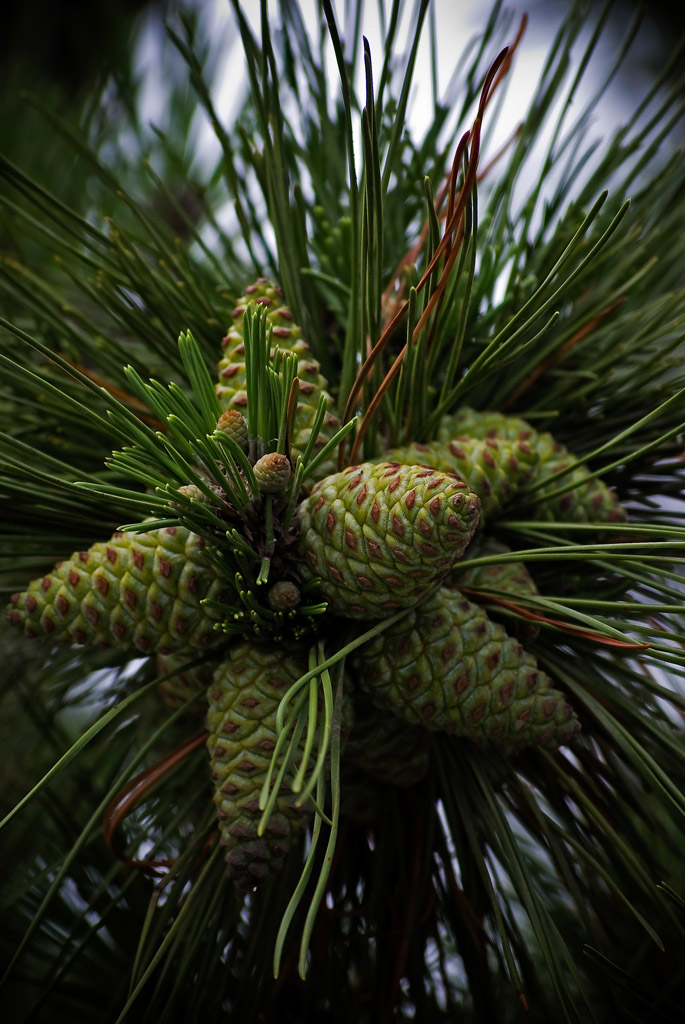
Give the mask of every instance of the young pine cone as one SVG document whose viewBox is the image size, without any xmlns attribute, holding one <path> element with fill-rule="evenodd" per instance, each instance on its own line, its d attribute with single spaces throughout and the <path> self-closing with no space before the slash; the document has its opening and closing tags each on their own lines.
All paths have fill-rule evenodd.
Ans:
<svg viewBox="0 0 685 1024">
<path fill-rule="evenodd" d="M 464 552 L 477 526 L 480 512 L 480 500 L 461 479 L 423 466 L 404 466 L 393 463 L 364 463 L 329 476 L 319 482 L 299 506 L 301 574 L 305 581 L 319 577 L 323 594 L 334 614 L 353 619 L 386 617 L 398 608 L 411 607 L 436 586 Z"/>
<path fill-rule="evenodd" d="M 490 595 L 516 604 L 521 595 L 538 596 L 539 591 L 526 565 L 522 561 L 504 560 L 492 564 L 470 566 L 471 560 L 486 556 L 506 556 L 512 553 L 507 546 L 491 537 L 481 535 L 473 541 L 463 558 L 446 578 L 446 585 L 468 590 L 483 591 L 475 597 L 479 603 L 489 604 L 488 613 L 498 620 L 503 611 L 496 601 L 489 602 Z M 534 641 L 539 633 L 539 627 L 533 619 L 521 619 L 506 617 L 506 624 L 510 633 L 518 638 L 525 644 Z"/>
<path fill-rule="evenodd" d="M 525 420 L 495 412 L 481 412 L 463 406 L 456 413 L 444 416 L 439 425 L 438 440 L 445 443 L 488 439 L 526 445 L 535 453 L 537 460 L 530 482 L 542 482 L 560 470 L 572 466 L 566 475 L 550 483 L 546 490 L 551 492 L 563 488 L 562 493 L 545 499 L 545 489 L 535 490 L 530 499 L 535 518 L 553 521 L 588 523 L 615 522 L 625 520 L 625 512 L 612 491 L 599 478 L 584 482 L 588 469 L 549 433 L 537 433 Z"/>
<path fill-rule="evenodd" d="M 552 749 L 569 742 L 580 727 L 572 708 L 528 653 L 498 625 L 490 621 L 482 609 L 468 601 L 458 590 L 442 588 L 406 617 L 399 631 L 388 631 L 363 646 L 352 658 L 360 683 L 377 706 L 387 708 L 411 724 L 475 739 L 496 742 L 509 751 L 534 744 Z"/>
<path fill-rule="evenodd" d="M 366 700 L 362 701 L 356 698 L 354 710 L 354 725 L 345 748 L 345 763 L 353 766 L 378 783 L 403 788 L 413 785 L 425 777 L 429 762 L 429 736 L 425 729 L 410 725 L 389 711 L 379 709 Z"/>
<path fill-rule="evenodd" d="M 291 312 L 283 303 L 283 295 L 279 288 L 263 277 L 246 289 L 246 294 L 238 299 L 232 315 L 232 322 L 222 343 L 224 351 L 218 366 L 219 381 L 216 390 L 222 409 L 243 411 L 247 405 L 245 354 L 243 331 L 243 316 L 248 307 L 260 305 L 266 309 L 267 329 L 271 328 L 273 342 L 286 354 L 293 352 L 298 356 L 297 374 L 299 382 L 298 400 L 293 431 L 290 441 L 293 460 L 304 450 L 309 440 L 318 405 L 320 395 L 325 394 L 328 409 L 315 445 L 314 454 L 340 429 L 340 423 L 333 410 L 334 400 L 328 393 L 328 383 L 320 371 L 320 365 L 311 353 L 309 345 L 302 339 L 300 327 L 294 323 Z M 313 476 L 320 478 L 335 470 L 335 456 L 318 466 Z"/>
<path fill-rule="evenodd" d="M 414 443 L 385 453 L 384 459 L 410 465 L 424 463 L 443 472 L 453 473 L 465 481 L 481 501 L 483 522 L 487 520 L 499 511 L 521 485 L 530 480 L 539 456 L 525 441 L 487 438 L 423 444 Z"/>
<path fill-rule="evenodd" d="M 177 668 L 176 674 L 160 682 L 157 689 L 161 700 L 171 710 L 176 710 L 184 705 L 192 697 L 197 697 L 187 710 L 187 714 L 206 714 L 206 691 L 211 682 L 215 668 L 215 662 L 204 662 L 192 668 L 183 668 L 197 656 L 197 652 L 181 652 L 181 653 L 157 656 L 157 669 L 160 676 L 165 675 Z"/>
<path fill-rule="evenodd" d="M 254 475 L 261 492 L 267 494 L 276 494 L 284 491 L 291 477 L 291 468 L 289 460 L 285 455 L 271 452 L 263 456 L 255 462 L 253 469 Z"/>
<path fill-rule="evenodd" d="M 228 872 L 238 890 L 247 890 L 281 869 L 287 855 L 310 820 L 312 812 L 309 806 L 296 807 L 297 795 L 289 788 L 298 765 L 291 764 L 286 772 L 275 805 L 262 836 L 257 835 L 261 815 L 259 799 L 277 740 L 276 717 L 280 701 L 290 685 L 308 670 L 306 657 L 278 648 L 269 648 L 243 642 L 231 647 L 227 660 L 217 668 L 208 692 L 207 739 L 221 839 L 226 849 Z M 343 704 L 343 727 L 349 729 L 351 718 L 351 703 L 345 698 Z M 298 763 L 306 741 L 306 731 L 301 737 L 296 757 Z M 317 754 L 315 740 L 313 756 Z"/>
<path fill-rule="evenodd" d="M 115 645 L 128 649 L 136 648 L 145 653 L 163 653 L 201 647 L 212 643 L 214 618 L 200 602 L 205 598 L 218 599 L 222 587 L 213 567 L 202 557 L 203 539 L 182 527 L 169 527 L 140 533 L 116 532 L 109 541 L 96 543 L 88 550 L 73 553 L 70 559 L 56 564 L 52 573 L 31 582 L 25 592 L 14 594 L 6 613 L 10 623 L 23 629 L 27 636 L 49 635 L 55 641 L 79 644 Z"/>
</svg>

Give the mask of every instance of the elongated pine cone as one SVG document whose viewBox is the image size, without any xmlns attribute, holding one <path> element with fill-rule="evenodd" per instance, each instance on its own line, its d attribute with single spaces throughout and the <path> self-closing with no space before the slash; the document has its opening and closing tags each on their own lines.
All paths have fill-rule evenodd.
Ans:
<svg viewBox="0 0 685 1024">
<path fill-rule="evenodd" d="M 504 556 L 512 555 L 510 549 L 504 544 L 488 535 L 475 538 L 462 559 L 446 578 L 446 585 L 464 589 L 482 591 L 475 599 L 480 603 L 488 604 L 489 595 L 516 603 L 521 595 L 538 596 L 539 591 L 526 565 L 521 561 L 508 560 L 484 565 L 470 566 L 470 561 L 481 557 Z M 506 617 L 508 631 L 526 644 L 535 640 L 539 633 L 539 627 L 535 621 Z M 487 613 L 498 619 L 498 604 L 494 601 Z"/>
<path fill-rule="evenodd" d="M 442 588 L 403 620 L 401 632 L 389 631 L 364 645 L 352 659 L 360 682 L 377 706 L 387 708 L 409 723 L 477 740 L 493 741 L 509 751 L 534 744 L 552 749 L 569 742 L 580 727 L 572 708 L 517 640 L 510 638 L 502 627 L 492 622 L 481 608 L 467 600 L 457 589 Z"/>
<path fill-rule="evenodd" d="M 137 648 L 145 653 L 163 653 L 209 645 L 213 637 L 213 616 L 200 603 L 205 598 L 219 599 L 221 584 L 213 568 L 202 556 L 203 539 L 182 526 L 138 533 L 116 532 L 109 541 L 96 543 L 88 550 L 73 553 L 70 559 L 56 564 L 52 573 L 31 582 L 26 591 L 14 595 L 6 613 L 10 623 L 23 629 L 27 636 L 49 635 L 55 641 L 79 644 L 115 645 L 128 649 Z"/>
<path fill-rule="evenodd" d="M 463 406 L 455 413 L 443 417 L 438 428 L 438 440 L 444 442 L 461 442 L 465 439 L 506 441 L 526 444 L 538 457 L 530 483 L 540 483 L 562 469 L 572 467 L 566 475 L 550 483 L 547 489 L 536 490 L 531 496 L 530 502 L 535 518 L 551 521 L 560 521 L 584 523 L 619 522 L 624 520 L 626 513 L 613 492 L 599 479 L 584 481 L 589 470 L 549 433 L 537 433 L 525 420 L 495 412 L 481 412 Z M 561 488 L 563 492 L 553 497 L 545 497 L 546 492 L 552 492 Z"/>
<path fill-rule="evenodd" d="M 453 582 L 460 587 L 490 590 L 498 594 L 516 595 L 521 594 L 539 595 L 539 591 L 525 563 L 517 560 L 509 559 L 490 564 L 471 566 L 469 561 L 486 557 L 511 556 L 511 549 L 494 537 L 484 536 L 475 538 L 461 562 L 456 565 L 448 578 L 449 585 Z"/>
<path fill-rule="evenodd" d="M 320 371 L 320 365 L 311 352 L 309 345 L 302 339 L 300 327 L 294 323 L 291 312 L 283 303 L 283 295 L 278 287 L 262 277 L 246 289 L 245 295 L 238 299 L 232 315 L 232 322 L 222 343 L 224 351 L 218 366 L 219 381 L 216 392 L 223 410 L 235 408 L 242 412 L 247 405 L 245 355 L 243 331 L 243 315 L 250 306 L 260 305 L 266 308 L 267 329 L 271 328 L 273 342 L 286 354 L 293 352 L 298 356 L 297 374 L 299 382 L 298 402 L 290 444 L 293 460 L 304 451 L 311 434 L 320 395 L 325 394 L 328 409 L 314 447 L 314 454 L 340 429 L 340 423 L 334 412 L 334 400 L 328 393 L 328 383 Z M 324 461 L 313 474 L 316 479 L 336 470 L 335 455 Z"/>
<path fill-rule="evenodd" d="M 333 613 L 352 619 L 387 617 L 395 609 L 412 607 L 427 593 L 436 586 L 466 549 L 476 528 L 480 512 L 480 500 L 461 479 L 423 466 L 402 466 L 395 463 L 363 463 L 321 480 L 299 506 L 301 574 L 305 580 L 321 578 L 321 589 Z"/>
<path fill-rule="evenodd" d="M 216 662 L 203 663 L 192 668 L 183 667 L 198 657 L 197 652 L 182 652 L 181 654 L 157 655 L 157 669 L 160 676 L 177 669 L 177 673 L 158 684 L 158 693 L 164 704 L 171 710 L 177 710 L 193 697 L 198 698 L 186 709 L 189 714 L 206 714 L 206 691 L 212 680 L 216 666 Z"/>
<path fill-rule="evenodd" d="M 423 463 L 441 471 L 457 474 L 480 497 L 483 522 L 497 512 L 511 497 L 521 485 L 531 480 L 539 455 L 523 440 L 510 440 L 506 438 L 462 439 L 447 442 L 415 443 L 385 452 L 383 459 L 409 465 Z"/>
<path fill-rule="evenodd" d="M 296 795 L 288 789 L 294 773 L 287 772 L 263 836 L 257 834 L 262 813 L 259 808 L 260 792 L 266 777 L 277 738 L 276 716 L 280 700 L 290 685 L 308 669 L 306 660 L 274 648 L 261 647 L 254 644 L 240 643 L 231 648 L 228 659 L 217 669 L 208 692 L 207 740 L 222 844 L 226 847 L 228 873 L 239 890 L 247 890 L 281 868 L 286 856 L 307 824 L 311 814 L 308 807 L 295 807 Z"/>
<path fill-rule="evenodd" d="M 392 713 L 378 708 L 368 701 L 355 699 L 354 724 L 345 749 L 345 762 L 355 766 L 379 783 L 403 788 L 415 784 L 426 775 L 429 761 L 429 734 L 425 729 L 410 725 Z"/>
</svg>

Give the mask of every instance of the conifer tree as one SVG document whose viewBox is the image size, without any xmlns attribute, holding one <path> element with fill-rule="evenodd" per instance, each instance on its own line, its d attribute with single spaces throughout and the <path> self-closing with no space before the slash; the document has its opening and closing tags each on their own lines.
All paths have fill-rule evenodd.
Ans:
<svg viewBox="0 0 685 1024">
<path fill-rule="evenodd" d="M 0 158 L 0 584 L 5 600 L 0 736 L 3 751 L 0 1001 L 15 1022 L 122 1021 L 677 1021 L 685 988 L 680 951 L 685 937 L 683 679 L 685 206 L 680 155 L 672 138 L 682 112 L 678 49 L 623 125 L 598 138 L 592 120 L 597 102 L 619 77 L 640 23 L 631 24 L 594 96 L 582 91 L 610 14 L 578 0 L 561 20 L 530 104 L 499 149 L 493 135 L 503 98 L 519 72 L 526 27 L 496 2 L 440 94 L 436 70 L 440 4 L 379 3 L 380 47 L 367 41 L 364 4 L 319 2 L 313 25 L 295 0 L 253 11 L 231 0 L 231 57 L 246 86 L 230 118 L 219 108 L 213 72 L 227 57 L 200 14 L 180 8 L 166 26 L 168 124 L 142 124 L 134 75 L 113 75 L 86 106 L 66 113 L 32 98 L 60 166 L 37 168 L 33 143 Z M 419 129 L 409 117 L 418 52 L 428 46 L 433 92 Z M 200 124 L 214 133 L 213 156 L 197 157 Z"/>
</svg>

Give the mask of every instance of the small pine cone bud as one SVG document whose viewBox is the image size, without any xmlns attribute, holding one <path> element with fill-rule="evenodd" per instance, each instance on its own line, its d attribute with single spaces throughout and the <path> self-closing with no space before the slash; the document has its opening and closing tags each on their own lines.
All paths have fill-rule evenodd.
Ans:
<svg viewBox="0 0 685 1024">
<path fill-rule="evenodd" d="M 216 430 L 224 433 L 237 443 L 243 451 L 247 451 L 248 447 L 248 426 L 247 421 L 243 415 L 237 409 L 231 408 L 222 413 L 217 421 Z"/>
<path fill-rule="evenodd" d="M 291 477 L 291 467 L 287 456 L 277 453 L 268 453 L 255 462 L 253 471 L 261 492 L 268 494 L 281 493 L 286 487 Z"/>
<path fill-rule="evenodd" d="M 267 597 L 268 603 L 271 608 L 276 611 L 288 611 L 294 608 L 300 603 L 301 597 L 299 588 L 293 583 L 289 581 L 279 581 L 272 586 L 269 591 Z"/>
<path fill-rule="evenodd" d="M 519 643 L 489 619 L 483 609 L 469 602 L 459 591 L 442 588 L 405 618 L 400 634 L 390 630 L 364 645 L 352 659 L 359 676 L 359 681 L 376 705 L 387 708 L 409 723 L 473 739 L 495 742 L 510 752 L 534 744 L 552 749 L 569 742 L 581 727 L 570 705 Z"/>
<path fill-rule="evenodd" d="M 195 484 L 187 484 L 178 488 L 178 493 L 200 503 L 207 503 L 208 500 L 204 492 Z"/>
<path fill-rule="evenodd" d="M 335 614 L 354 619 L 387 617 L 394 609 L 412 607 L 428 592 L 435 588 L 465 550 L 477 526 L 480 512 L 480 500 L 463 481 L 425 466 L 403 466 L 396 463 L 364 463 L 322 479 L 299 506 L 301 574 L 305 580 L 320 578 L 324 597 Z"/>
<path fill-rule="evenodd" d="M 113 644 L 129 650 L 136 648 L 145 653 L 166 653 L 210 644 L 213 634 L 213 615 L 200 602 L 205 598 L 219 600 L 222 585 L 213 567 L 202 555 L 204 540 L 183 527 L 169 527 L 140 533 L 115 533 L 109 541 L 96 543 L 89 550 L 73 553 L 70 559 L 57 564 L 52 573 L 31 582 L 25 592 L 14 595 L 6 613 L 10 623 L 23 629 L 27 636 L 48 635 L 53 641 L 106 646 Z"/>
</svg>

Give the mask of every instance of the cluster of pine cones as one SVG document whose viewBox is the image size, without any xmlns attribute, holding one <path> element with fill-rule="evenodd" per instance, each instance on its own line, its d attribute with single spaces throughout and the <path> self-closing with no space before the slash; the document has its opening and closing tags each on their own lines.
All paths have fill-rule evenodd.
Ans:
<svg viewBox="0 0 685 1024">
<path fill-rule="evenodd" d="M 265 598 L 254 595 L 279 621 L 279 636 L 245 634 L 227 641 L 217 608 L 235 583 L 222 577 L 206 554 L 207 540 L 180 526 L 120 534 L 75 554 L 13 597 L 6 616 L 26 634 L 74 644 L 114 645 L 158 657 L 160 670 L 167 674 L 206 651 L 216 659 L 161 683 L 166 702 L 185 702 L 202 687 L 207 696 L 208 743 L 216 807 L 230 875 L 239 889 L 249 888 L 278 868 L 312 815 L 308 807 L 298 807 L 286 776 L 265 830 L 259 835 L 259 797 L 277 740 L 276 715 L 283 693 L 308 670 L 308 643 L 283 633 L 283 624 L 296 617 L 303 589 L 328 603 L 320 625 L 323 637 L 353 636 L 404 609 L 404 618 L 354 651 L 345 665 L 343 783 L 409 786 L 428 766 L 430 729 L 497 745 L 511 753 L 531 744 L 552 748 L 569 743 L 580 728 L 576 714 L 523 645 L 534 635 L 534 624 L 511 636 L 462 592 L 483 589 L 509 600 L 538 593 L 531 575 L 492 534 L 491 526 L 524 484 L 538 483 L 530 514 L 543 519 L 597 523 L 619 520 L 625 515 L 613 494 L 548 434 L 537 432 L 521 419 L 463 408 L 441 420 L 435 441 L 389 450 L 377 459 L 339 471 L 326 460 L 304 484 L 287 537 L 276 535 L 283 557 L 275 559 Z M 248 451 L 243 314 L 253 304 L 264 306 L 273 344 L 298 357 L 299 399 L 290 438 L 291 460 L 307 447 L 321 394 L 328 410 L 315 445 L 320 449 L 340 428 L 326 381 L 276 287 L 261 278 L 237 302 L 219 366 L 217 394 L 224 411 L 217 425 Z M 253 463 L 261 494 L 278 496 L 291 478 L 290 459 L 268 452 Z M 546 498 L 544 481 L 564 468 L 564 492 L 554 480 Z M 259 517 L 261 497 L 250 508 L 250 531 Z M 474 556 L 490 555 L 490 563 L 469 565 Z"/>
</svg>

